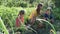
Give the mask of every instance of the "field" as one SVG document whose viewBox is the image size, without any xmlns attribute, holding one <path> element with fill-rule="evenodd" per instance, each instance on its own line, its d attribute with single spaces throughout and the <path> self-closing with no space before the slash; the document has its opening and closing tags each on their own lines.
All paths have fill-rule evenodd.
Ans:
<svg viewBox="0 0 60 34">
<path fill-rule="evenodd" d="M 20 10 L 25 10 L 25 20 L 27 19 L 28 15 L 31 13 L 32 10 L 33 10 L 33 8 L 21 8 L 21 7 L 11 7 L 10 9 L 9 7 L 0 6 L 0 16 L 3 22 L 3 24 L 4 24 L 3 26 L 1 25 L 1 27 L 0 28 L 2 28 L 2 30 L 4 30 L 4 27 L 7 28 L 7 29 L 11 27 L 11 29 L 13 29 L 13 27 L 15 27 L 15 23 L 17 22 L 15 21 L 17 17 Z M 26 22 L 26 21 L 25 21 Z M 4 25 L 5 25 L 5 26 Z"/>
<path fill-rule="evenodd" d="M 3 23 L 0 23 L 1 24 L 3 25 L 0 25 L 0 28 L 5 32 L 7 32 L 4 34 L 8 34 L 6 28 L 9 29 L 7 28 L 11 28 L 13 32 L 14 32 L 15 29 L 14 29 L 16 21 L 15 21 L 17 17 L 20 10 L 25 10 L 25 18 L 24 16 L 25 20 L 25 24 L 26 22 L 26 21 L 31 12 L 32 11 L 36 8 L 32 7 L 32 8 L 27 7 L 29 8 L 16 7 L 13 7 L 9 8 L 11 7 L 0 6 L 0 16 Z M 53 14 L 54 13 L 54 16 L 56 16 L 55 18 L 58 22 L 57 21 L 56 25 L 54 25 L 56 30 L 60 30 L 60 24 L 59 26 L 60 22 L 59 21 L 60 17 L 58 13 L 58 12 L 59 11 L 55 10 L 54 10 Z M 56 11 L 57 11 L 56 13 L 55 11 Z M 58 24 L 59 25 L 57 25 L 57 24 Z M 57 15 L 57 14 L 58 14 L 58 15 Z M 14 34 L 14 33 L 13 33 L 13 34 Z"/>
</svg>

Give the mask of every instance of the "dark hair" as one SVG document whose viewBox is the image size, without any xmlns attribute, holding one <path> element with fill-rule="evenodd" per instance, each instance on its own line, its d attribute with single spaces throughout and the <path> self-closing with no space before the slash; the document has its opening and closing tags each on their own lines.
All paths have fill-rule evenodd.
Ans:
<svg viewBox="0 0 60 34">
<path fill-rule="evenodd" d="M 38 4 L 37 8 L 38 7 L 43 5 L 42 4 Z"/>
<path fill-rule="evenodd" d="M 18 13 L 21 14 L 25 14 L 25 12 L 26 11 L 22 10 Z"/>
<path fill-rule="evenodd" d="M 42 4 L 38 4 L 37 9 L 36 10 L 39 15 L 40 13 L 39 14 L 40 11 L 39 7 L 41 6 L 42 8 Z"/>
</svg>

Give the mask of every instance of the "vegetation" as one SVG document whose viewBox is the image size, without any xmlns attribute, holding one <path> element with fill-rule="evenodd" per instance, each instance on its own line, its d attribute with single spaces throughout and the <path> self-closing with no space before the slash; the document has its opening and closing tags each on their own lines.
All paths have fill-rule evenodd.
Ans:
<svg viewBox="0 0 60 34">
<path fill-rule="evenodd" d="M 4 29 L 4 32 L 6 32 L 5 34 L 8 34 L 7 30 L 8 28 L 11 28 L 12 31 L 13 31 L 13 34 L 14 34 L 15 29 L 14 28 L 15 26 L 16 17 L 17 17 L 20 10 L 25 10 L 25 15 L 24 15 L 25 17 L 24 18 L 25 18 L 25 23 L 26 23 L 26 21 L 32 10 L 34 10 L 38 3 L 43 3 L 43 13 L 46 9 L 48 6 L 51 6 L 53 11 L 54 18 L 55 20 L 59 20 L 60 21 L 60 16 L 59 15 L 60 15 L 60 5 L 59 4 L 60 4 L 60 0 L 0 0 L 0 16 L 2 20 L 0 20 L 0 23 L 1 25 L 0 25 L 0 29 L 1 29 L 1 27 Z M 56 30 L 60 29 L 59 25 L 58 27 L 56 25 L 54 25 Z M 59 23 L 60 23 L 60 22 Z M 5 29 L 4 28 L 5 28 Z M 6 28 L 7 28 L 7 29 Z M 22 28 L 21 28 L 22 29 Z"/>
</svg>

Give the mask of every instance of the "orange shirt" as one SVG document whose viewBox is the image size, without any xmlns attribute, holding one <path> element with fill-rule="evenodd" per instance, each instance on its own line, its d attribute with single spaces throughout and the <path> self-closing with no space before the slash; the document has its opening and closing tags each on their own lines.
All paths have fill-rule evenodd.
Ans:
<svg viewBox="0 0 60 34">
<path fill-rule="evenodd" d="M 24 23 L 24 17 L 21 18 L 18 18 L 16 19 L 16 25 L 17 27 L 20 27 L 21 22 Z M 20 21 L 22 21 L 20 22 Z"/>
</svg>

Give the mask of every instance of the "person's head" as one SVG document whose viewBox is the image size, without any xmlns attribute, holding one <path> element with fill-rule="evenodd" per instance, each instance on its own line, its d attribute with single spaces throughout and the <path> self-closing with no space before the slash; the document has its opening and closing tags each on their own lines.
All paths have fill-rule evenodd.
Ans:
<svg viewBox="0 0 60 34">
<path fill-rule="evenodd" d="M 25 13 L 24 9 L 23 11 L 22 9 L 19 13 L 19 15 L 23 16 Z"/>
<path fill-rule="evenodd" d="M 36 10 L 38 14 L 42 8 L 42 4 L 38 4 L 38 5 Z"/>
<path fill-rule="evenodd" d="M 42 4 L 38 4 L 37 8 L 40 9 L 42 8 Z"/>
<path fill-rule="evenodd" d="M 48 7 L 46 11 L 47 14 L 50 14 L 51 12 L 51 7 Z"/>
<path fill-rule="evenodd" d="M 51 7 L 49 7 L 48 6 L 47 11 L 51 11 Z"/>
</svg>

